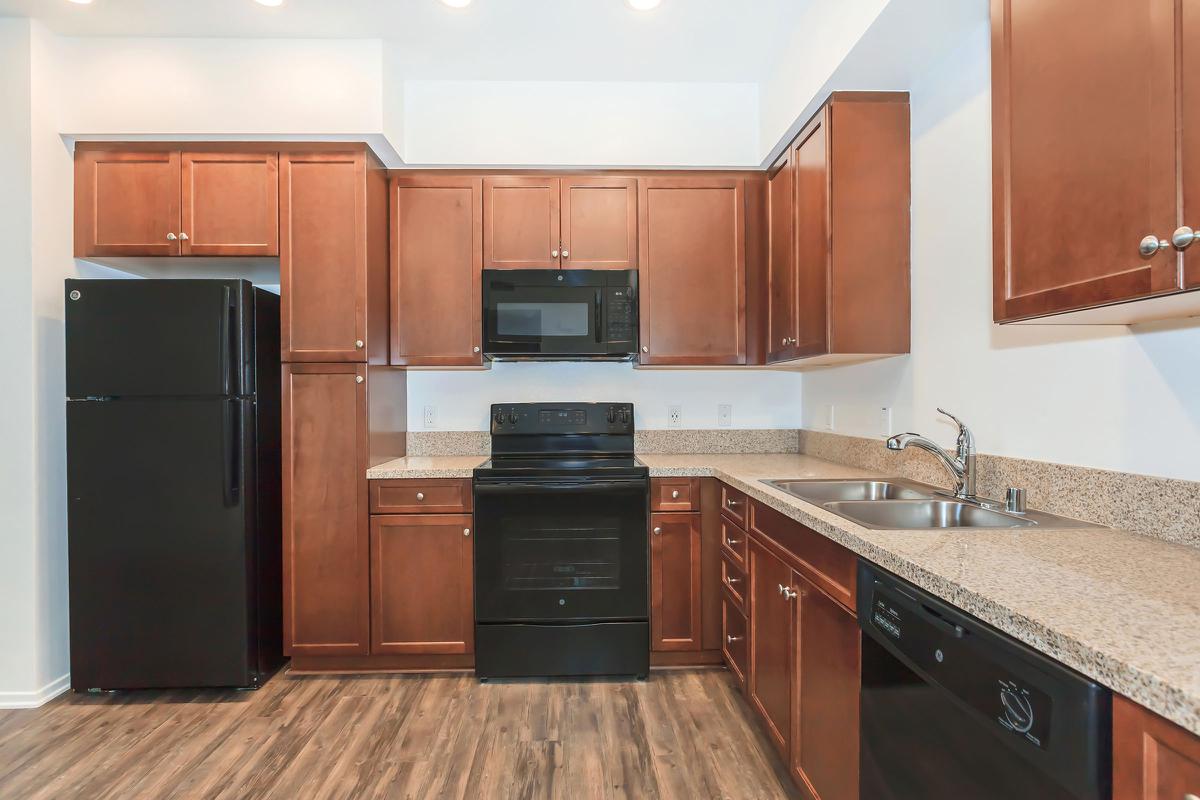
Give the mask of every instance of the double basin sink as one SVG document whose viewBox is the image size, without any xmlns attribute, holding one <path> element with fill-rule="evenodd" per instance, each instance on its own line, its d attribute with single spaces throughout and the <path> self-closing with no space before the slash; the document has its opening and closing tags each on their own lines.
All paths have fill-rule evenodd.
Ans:
<svg viewBox="0 0 1200 800">
<path fill-rule="evenodd" d="M 977 502 L 960 500 L 931 487 L 898 479 L 864 480 L 793 480 L 763 480 L 766 484 L 869 529 L 882 530 L 930 530 L 955 528 L 1009 529 L 1039 526 L 1052 527 L 1095 527 L 1090 524 L 1041 512 L 1012 513 L 991 507 L 990 501 L 982 500 Z"/>
</svg>

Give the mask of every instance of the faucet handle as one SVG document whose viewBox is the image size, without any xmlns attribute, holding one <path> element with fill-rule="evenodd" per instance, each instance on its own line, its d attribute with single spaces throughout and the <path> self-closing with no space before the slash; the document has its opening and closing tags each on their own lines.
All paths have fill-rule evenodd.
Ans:
<svg viewBox="0 0 1200 800">
<path fill-rule="evenodd" d="M 973 451 L 975 446 L 973 434 L 967 426 L 958 417 L 939 407 L 935 410 L 946 416 L 958 426 L 959 430 L 957 443 L 960 457 L 969 451 Z"/>
</svg>

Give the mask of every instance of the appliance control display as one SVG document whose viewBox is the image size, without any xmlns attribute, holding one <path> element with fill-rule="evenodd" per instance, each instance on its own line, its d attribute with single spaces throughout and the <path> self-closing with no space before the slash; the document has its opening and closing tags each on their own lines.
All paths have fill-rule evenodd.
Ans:
<svg viewBox="0 0 1200 800">
<path fill-rule="evenodd" d="M 539 411 L 539 422 L 543 424 L 572 425 L 581 425 L 586 423 L 587 419 L 586 411 L 582 409 L 549 409 Z"/>
</svg>

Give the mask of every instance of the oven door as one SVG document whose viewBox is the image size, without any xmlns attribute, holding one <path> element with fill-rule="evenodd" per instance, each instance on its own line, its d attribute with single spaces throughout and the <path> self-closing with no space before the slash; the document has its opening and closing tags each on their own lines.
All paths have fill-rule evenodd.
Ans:
<svg viewBox="0 0 1200 800">
<path fill-rule="evenodd" d="M 476 622 L 550 622 L 644 620 L 648 618 L 648 552 L 647 541 L 648 481 L 643 478 L 626 479 L 509 481 L 477 481 L 475 485 L 475 574 Z"/>
<path fill-rule="evenodd" d="M 544 356 L 582 356 L 607 354 L 607 346 L 602 337 L 604 289 L 593 286 L 530 286 L 497 282 L 491 285 L 485 299 L 484 317 L 485 331 L 485 353 L 491 357 Z"/>
</svg>

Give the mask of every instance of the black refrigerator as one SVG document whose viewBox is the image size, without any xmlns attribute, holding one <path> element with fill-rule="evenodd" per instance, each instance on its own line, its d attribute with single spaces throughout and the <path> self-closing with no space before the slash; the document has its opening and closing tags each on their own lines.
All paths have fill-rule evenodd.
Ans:
<svg viewBox="0 0 1200 800">
<path fill-rule="evenodd" d="M 65 281 L 66 406 L 71 683 L 75 691 L 145 688 L 257 687 L 281 664 L 280 352 L 278 296 L 240 280 L 70 280 Z"/>
</svg>

